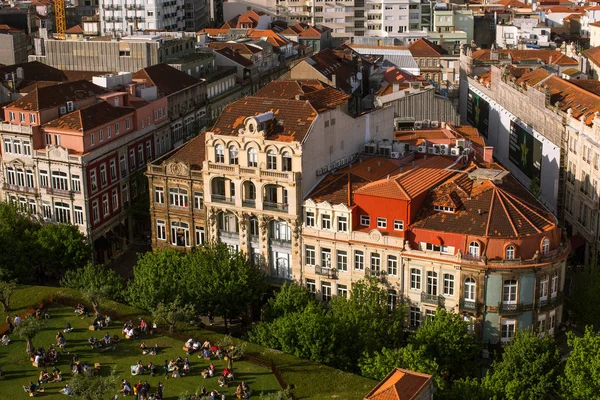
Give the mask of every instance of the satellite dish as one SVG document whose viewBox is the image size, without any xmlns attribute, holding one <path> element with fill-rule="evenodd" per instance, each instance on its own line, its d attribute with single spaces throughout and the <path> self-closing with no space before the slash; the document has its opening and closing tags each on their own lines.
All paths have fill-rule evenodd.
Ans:
<svg viewBox="0 0 600 400">
<path fill-rule="evenodd" d="M 362 74 L 359 70 L 359 72 L 357 72 L 356 77 L 357 80 L 362 80 Z"/>
</svg>

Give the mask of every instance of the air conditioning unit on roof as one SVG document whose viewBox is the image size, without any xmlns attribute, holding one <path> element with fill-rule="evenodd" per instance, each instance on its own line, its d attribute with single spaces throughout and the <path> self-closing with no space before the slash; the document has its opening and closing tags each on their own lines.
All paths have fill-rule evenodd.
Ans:
<svg viewBox="0 0 600 400">
<path fill-rule="evenodd" d="M 460 149 L 456 147 L 452 148 L 450 152 L 451 152 L 451 155 L 456 156 L 458 156 L 460 153 Z"/>
<path fill-rule="evenodd" d="M 427 150 L 426 146 L 418 146 L 418 152 L 421 153 L 426 153 L 427 151 Z"/>
<path fill-rule="evenodd" d="M 391 158 L 398 159 L 400 158 L 400 153 L 398 152 L 391 152 Z"/>
</svg>

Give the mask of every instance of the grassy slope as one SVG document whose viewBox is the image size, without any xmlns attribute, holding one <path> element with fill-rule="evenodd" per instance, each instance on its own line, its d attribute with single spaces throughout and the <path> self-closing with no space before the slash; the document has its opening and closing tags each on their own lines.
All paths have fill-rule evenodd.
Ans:
<svg viewBox="0 0 600 400">
<path fill-rule="evenodd" d="M 291 355 L 248 343 L 247 353 L 264 359 L 271 360 L 275 363 L 284 379 L 287 383 L 295 386 L 294 394 L 300 399 L 308 399 L 321 400 L 325 399 L 360 400 L 376 385 L 375 381 L 298 358 Z M 12 316 L 16 311 L 20 313 L 35 304 L 50 296 L 57 298 L 77 296 L 77 292 L 60 288 L 29 286 L 20 288 L 15 295 L 12 302 Z M 212 341 L 218 341 L 223 336 L 213 332 L 199 329 L 189 326 L 180 327 L 181 333 L 184 337 L 207 338 Z M 194 391 L 198 385 L 203 385 L 205 380 L 193 380 L 184 378 L 174 386 L 182 386 L 171 394 L 165 384 L 167 395 L 172 396 L 184 391 Z M 142 313 L 131 307 L 113 302 L 109 302 L 107 310 L 115 310 L 121 315 L 128 315 L 131 319 Z M 6 348 L 0 347 L 0 358 L 4 371 L 9 371 L 10 365 L 6 361 L 5 356 Z M 53 343 L 56 329 L 48 331 L 51 339 L 48 343 L 38 340 L 34 343 L 38 346 Z M 181 341 L 176 341 L 173 347 L 175 356 L 184 354 L 181 350 Z M 20 349 L 18 355 L 24 358 L 24 343 L 18 344 L 18 338 L 13 337 Z M 67 321 L 54 319 L 49 322 L 58 322 L 57 328 L 63 328 Z M 200 366 L 192 365 L 193 376 L 198 374 Z M 73 318 L 71 307 L 65 317 L 69 319 Z M 131 365 L 138 360 L 133 352 Z M 263 370 L 264 373 L 274 379 L 270 371 Z M 89 332 L 84 335 L 84 345 L 89 336 Z M 35 372 L 28 362 L 26 369 Z M 0 382 L 0 387 L 4 386 L 7 381 Z M 4 322 L 5 315 L 3 312 L 1 317 Z M 164 337 L 164 341 L 173 340 Z M 193 362 L 197 364 L 196 360 L 201 361 L 196 358 Z M 81 321 L 85 325 L 87 321 Z M 106 362 L 112 363 L 112 359 Z M 241 368 L 241 362 L 237 368 Z M 162 363 L 164 359 L 161 354 Z M 111 353 L 107 357 L 112 357 Z M 64 373 L 66 369 L 62 368 Z"/>
</svg>

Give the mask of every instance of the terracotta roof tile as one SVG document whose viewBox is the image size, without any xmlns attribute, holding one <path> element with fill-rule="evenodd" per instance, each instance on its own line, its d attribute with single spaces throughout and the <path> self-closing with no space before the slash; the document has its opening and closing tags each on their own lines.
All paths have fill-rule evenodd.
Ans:
<svg viewBox="0 0 600 400">
<path fill-rule="evenodd" d="M 405 166 L 403 172 L 388 179 L 383 179 L 367 185 L 355 192 L 372 196 L 406 200 L 410 200 L 414 198 L 436 186 L 456 172 L 444 169 L 451 165 L 455 160 L 449 157 L 437 156 L 415 161 L 414 167 Z"/>
<path fill-rule="evenodd" d="M 160 95 L 167 96 L 201 83 L 201 81 L 177 69 L 172 67 L 165 63 L 161 63 L 140 70 L 133 74 L 132 79 L 145 80 L 156 86 Z"/>
<path fill-rule="evenodd" d="M 203 161 L 205 160 L 205 133 L 203 132 L 182 146 L 176 153 L 169 157 L 167 161 L 177 161 L 189 164 L 191 169 L 196 170 L 201 170 Z"/>
<path fill-rule="evenodd" d="M 350 96 L 317 80 L 283 80 L 279 81 L 272 81 L 253 96 L 279 99 L 277 98 L 283 98 L 293 100 L 308 100 L 311 104 L 319 113 L 329 109 L 333 109 L 342 104 L 346 103 Z"/>
<path fill-rule="evenodd" d="M 535 61 L 540 60 L 546 64 L 555 65 L 572 65 L 577 66 L 578 62 L 572 58 L 565 55 L 558 51 L 552 50 L 542 50 L 529 49 L 525 50 L 497 50 L 499 61 L 512 59 L 512 62 Z M 471 56 L 474 60 L 483 61 L 491 61 L 491 49 L 480 49 L 473 52 Z"/>
<path fill-rule="evenodd" d="M 525 84 L 528 86 L 534 86 L 545 79 L 546 79 L 552 74 L 542 69 L 536 69 L 529 72 L 525 73 L 519 78 L 515 81 L 519 85 Z"/>
<path fill-rule="evenodd" d="M 395 162 L 388 158 L 374 157 L 356 162 L 335 172 L 331 173 L 324 178 L 312 192 L 305 197 L 319 203 L 326 201 L 331 204 L 344 204 L 348 206 L 353 205 L 353 198 L 352 194 L 365 185 L 376 180 L 383 178 L 391 174 L 396 174 L 400 168 L 397 162 Z"/>
<path fill-rule="evenodd" d="M 565 112 L 569 109 L 571 109 L 573 117 L 579 119 L 584 116 L 586 124 L 591 125 L 596 112 L 600 111 L 600 96 L 587 91 L 570 82 L 555 76 L 553 76 L 542 83 L 542 89 L 547 88 L 550 92 L 550 103 L 555 105 L 558 101 L 560 109 Z"/>
<path fill-rule="evenodd" d="M 584 54 L 588 59 L 591 62 L 597 66 L 600 66 L 600 46 L 599 46 L 584 50 Z"/>
<path fill-rule="evenodd" d="M 90 82 L 83 80 L 60 83 L 56 85 L 35 88 L 34 90 L 23 97 L 11 103 L 10 106 L 24 110 L 38 111 L 67 104 L 65 103 L 69 101 L 76 101 L 102 94 L 107 93 L 107 90 Z"/>
<path fill-rule="evenodd" d="M 418 397 L 427 384 L 432 385 L 432 376 L 430 375 L 403 369 L 396 368 L 377 385 L 365 398 L 365 400 L 410 400 L 420 398 Z"/>
<path fill-rule="evenodd" d="M 105 101 L 100 102 L 78 110 L 76 110 L 60 117 L 44 125 L 44 127 L 77 132 L 92 130 L 98 127 L 109 123 L 130 114 L 133 115 L 134 109 L 127 107 L 115 107 Z"/>
<path fill-rule="evenodd" d="M 318 113 L 308 101 L 260 98 L 252 96 L 237 101 L 228 105 L 221 114 L 217 120 L 212 130 L 215 134 L 222 135 L 238 135 L 238 131 L 243 125 L 246 118 L 269 112 L 274 113 L 274 118 L 267 132 L 267 139 L 271 140 L 286 141 L 302 141 L 309 132 L 312 126 L 313 121 L 317 118 Z"/>
<path fill-rule="evenodd" d="M 0 67 L 0 79 L 3 79 L 5 75 L 14 72 L 16 73 L 17 68 L 22 68 L 23 70 L 24 79 L 18 84 L 17 89 L 28 86 L 37 81 L 48 81 L 63 82 L 68 80 L 68 79 L 64 72 L 60 70 L 37 61 L 23 63 Z"/>
<path fill-rule="evenodd" d="M 447 51 L 438 45 L 424 38 L 420 38 L 414 42 L 411 45 L 407 46 L 413 57 L 439 57 L 443 55 L 447 54 Z"/>
<path fill-rule="evenodd" d="M 495 183 L 489 180 L 471 180 L 469 174 L 478 168 L 472 165 L 469 169 L 458 173 L 443 184 L 433 189 L 425 202 L 412 227 L 438 231 L 494 237 L 509 237 L 528 236 L 556 228 L 554 217 L 510 174 L 505 175 L 501 183 Z M 457 206 L 454 213 L 437 212 L 432 207 L 440 198 L 449 195 Z"/>
<path fill-rule="evenodd" d="M 84 31 L 81 26 L 82 25 L 76 25 L 66 30 L 65 33 L 70 34 L 83 34 L 84 32 Z"/>
</svg>

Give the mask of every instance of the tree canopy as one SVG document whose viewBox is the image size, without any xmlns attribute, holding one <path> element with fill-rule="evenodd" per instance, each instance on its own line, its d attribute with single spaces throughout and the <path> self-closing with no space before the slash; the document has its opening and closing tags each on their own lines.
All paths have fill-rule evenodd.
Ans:
<svg viewBox="0 0 600 400">
<path fill-rule="evenodd" d="M 531 332 L 518 331 L 510 343 L 505 347 L 500 359 L 494 361 L 490 372 L 483 378 L 483 386 L 500 398 L 515 399 L 544 399 L 551 398 L 556 395 L 558 387 L 558 379 L 560 371 L 560 355 L 553 339 L 548 337 L 541 338 Z"/>
<path fill-rule="evenodd" d="M 188 303 L 184 304 L 180 296 L 177 296 L 172 302 L 166 303 L 159 303 L 153 311 L 152 315 L 155 323 L 157 324 L 166 323 L 169 327 L 169 331 L 170 333 L 174 332 L 176 324 L 179 322 L 189 321 L 194 318 L 195 312 L 194 306 Z"/>
<path fill-rule="evenodd" d="M 567 334 L 568 341 L 568 345 L 572 347 L 570 355 L 566 362 L 564 373 L 561 382 L 563 397 L 575 400 L 600 399 L 600 335 L 588 326 L 583 336 L 579 337 L 570 332 Z"/>
<path fill-rule="evenodd" d="M 37 254 L 37 262 L 40 276 L 49 276 L 53 278 L 58 278 L 67 271 L 76 269 L 85 265 L 91 258 L 91 248 L 85 237 L 79 230 L 77 226 L 69 224 L 48 224 L 43 226 L 36 232 Z"/>
<path fill-rule="evenodd" d="M 60 282 L 62 286 L 81 290 L 85 297 L 92 305 L 97 315 L 101 315 L 101 304 L 107 299 L 118 301 L 122 299 L 125 286 L 124 279 L 113 270 L 105 267 L 105 265 L 88 263 L 83 268 L 68 271 Z"/>
</svg>

